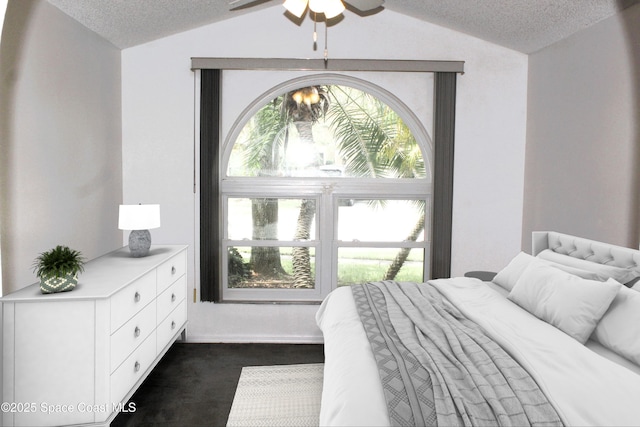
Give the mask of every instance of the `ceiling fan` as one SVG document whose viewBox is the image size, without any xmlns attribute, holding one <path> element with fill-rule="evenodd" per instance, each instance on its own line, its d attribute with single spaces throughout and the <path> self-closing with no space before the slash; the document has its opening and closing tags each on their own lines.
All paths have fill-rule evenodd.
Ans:
<svg viewBox="0 0 640 427">
<path fill-rule="evenodd" d="M 284 0 L 283 5 L 290 13 L 299 18 L 303 15 L 307 8 L 312 12 L 320 14 L 324 14 L 326 19 L 331 19 L 341 14 L 345 9 L 345 3 L 357 11 L 365 13 L 379 8 L 384 2 L 384 0 Z M 233 6 L 233 10 L 243 9 L 255 6 L 270 0 L 230 0 L 229 5 Z"/>
<path fill-rule="evenodd" d="M 352 9 L 363 14 L 374 11 L 382 6 L 385 0 L 284 0 L 283 5 L 287 11 L 299 19 L 303 17 L 307 9 L 313 14 L 314 27 L 313 36 L 313 49 L 317 51 L 317 40 L 316 23 L 318 20 L 318 14 L 325 22 L 325 38 L 324 59 L 326 64 L 328 60 L 327 35 L 328 26 L 326 21 L 342 14 L 345 9 L 345 3 L 349 5 Z M 232 6 L 232 10 L 246 9 L 266 2 L 271 0 L 230 0 L 228 5 Z"/>
</svg>

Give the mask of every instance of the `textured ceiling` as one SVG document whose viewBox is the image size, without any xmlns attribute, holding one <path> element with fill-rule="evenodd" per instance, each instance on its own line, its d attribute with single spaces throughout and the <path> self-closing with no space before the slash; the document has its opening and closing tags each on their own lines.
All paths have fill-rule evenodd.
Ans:
<svg viewBox="0 0 640 427">
<path fill-rule="evenodd" d="M 640 2 L 640 0 L 386 0 L 384 8 L 465 33 L 525 53 L 532 53 L 615 14 L 625 8 Z M 268 0 L 254 7 L 231 11 L 228 0 L 46 0 L 67 14 L 122 49 L 221 20 L 227 19 L 279 3 L 279 0 Z"/>
</svg>

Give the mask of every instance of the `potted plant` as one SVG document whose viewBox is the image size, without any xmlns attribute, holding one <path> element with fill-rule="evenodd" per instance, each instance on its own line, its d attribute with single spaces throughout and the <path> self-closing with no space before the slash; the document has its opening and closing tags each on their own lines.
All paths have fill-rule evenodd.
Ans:
<svg viewBox="0 0 640 427">
<path fill-rule="evenodd" d="M 59 245 L 48 251 L 41 253 L 34 261 L 34 271 L 40 280 L 40 288 L 42 293 L 53 293 L 73 290 L 77 284 L 78 280 L 78 274 L 84 271 L 84 259 L 80 251 L 73 250 L 66 246 Z"/>
</svg>

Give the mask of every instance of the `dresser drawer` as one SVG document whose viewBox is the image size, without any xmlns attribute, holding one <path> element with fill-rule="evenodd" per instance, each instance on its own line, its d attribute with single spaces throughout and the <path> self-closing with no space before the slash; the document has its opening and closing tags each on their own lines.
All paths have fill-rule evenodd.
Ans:
<svg viewBox="0 0 640 427">
<path fill-rule="evenodd" d="M 186 270 L 186 251 L 183 251 L 160 265 L 157 269 L 157 290 L 158 294 L 162 292 L 179 278 L 185 274 Z"/>
<path fill-rule="evenodd" d="M 157 352 L 160 353 L 178 332 L 186 322 L 187 316 L 187 312 L 186 299 L 183 299 L 180 303 L 169 316 L 159 324 L 156 330 L 157 340 Z"/>
<path fill-rule="evenodd" d="M 123 400 L 126 394 L 131 390 L 135 383 L 143 377 L 145 373 L 152 365 L 156 357 L 156 334 L 151 334 L 125 361 L 110 377 L 111 394 L 111 403 L 117 403 Z"/>
<path fill-rule="evenodd" d="M 167 315 L 177 307 L 180 302 L 186 298 L 186 276 L 183 276 L 179 279 L 159 296 L 156 301 L 157 309 L 157 319 L 158 323 L 165 319 Z"/>
<path fill-rule="evenodd" d="M 137 313 L 156 298 L 156 270 L 150 272 L 133 282 L 117 293 L 111 299 L 111 332 L 114 332 Z"/>
<path fill-rule="evenodd" d="M 155 304 L 148 304 L 144 309 L 137 314 L 114 333 L 111 337 L 111 373 L 155 330 L 157 324 L 156 319 L 156 308 Z"/>
</svg>

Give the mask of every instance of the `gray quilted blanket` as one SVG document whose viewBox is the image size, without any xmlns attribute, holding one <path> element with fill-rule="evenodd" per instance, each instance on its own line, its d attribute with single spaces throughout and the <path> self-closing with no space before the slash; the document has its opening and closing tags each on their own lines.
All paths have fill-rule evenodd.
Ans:
<svg viewBox="0 0 640 427">
<path fill-rule="evenodd" d="M 402 282 L 385 281 L 351 286 L 358 311 L 376 358 L 392 425 L 405 426 L 446 426 L 463 425 L 467 426 L 528 425 L 542 426 L 562 424 L 558 414 L 528 373 L 474 323 L 465 317 L 431 285 Z"/>
</svg>

